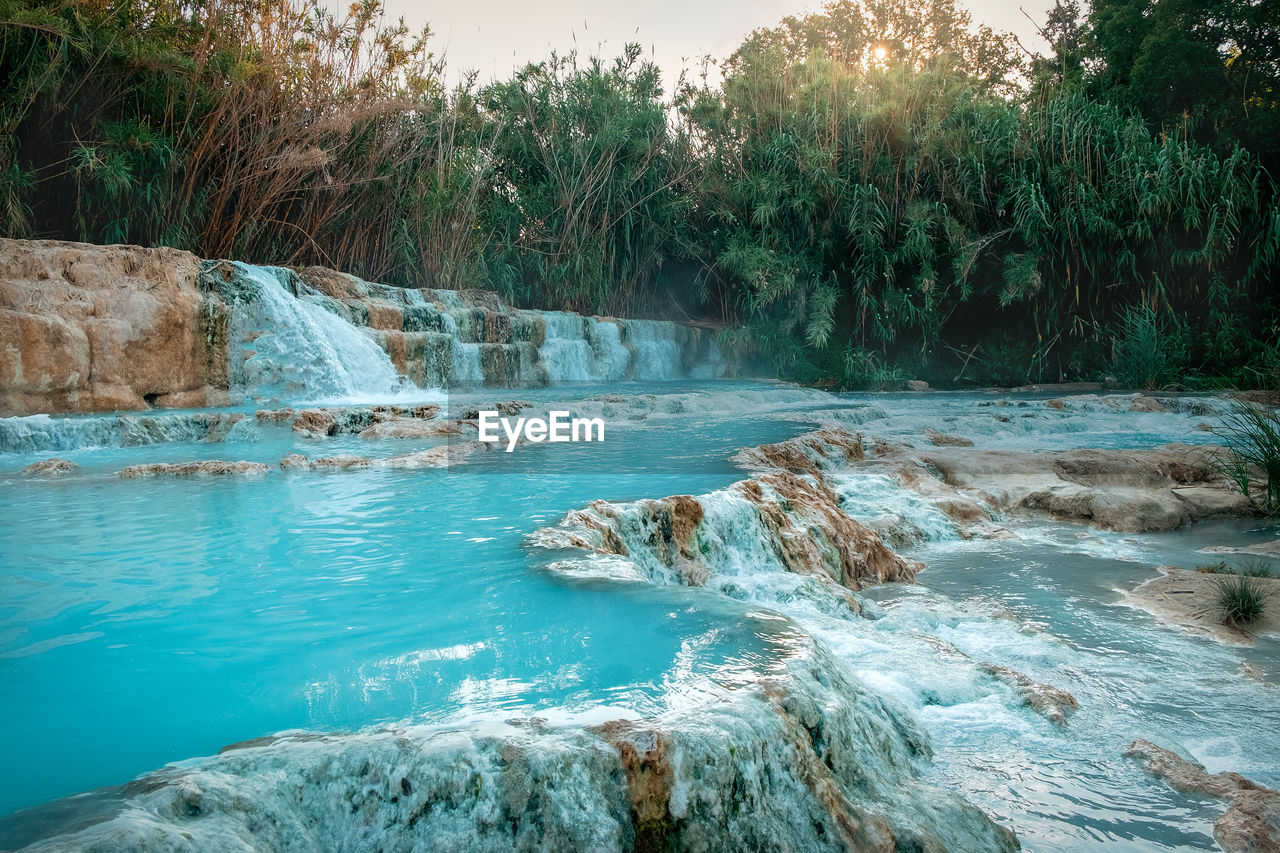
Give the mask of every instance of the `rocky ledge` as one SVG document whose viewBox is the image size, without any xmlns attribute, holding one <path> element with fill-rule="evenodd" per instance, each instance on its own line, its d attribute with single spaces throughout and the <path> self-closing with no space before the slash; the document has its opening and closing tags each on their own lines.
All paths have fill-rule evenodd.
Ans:
<svg viewBox="0 0 1280 853">
<path fill-rule="evenodd" d="M 1227 853 L 1273 853 L 1280 850 L 1280 792 L 1260 785 L 1236 773 L 1229 772 L 1209 774 L 1203 766 L 1140 738 L 1126 748 L 1125 755 L 1141 761 L 1147 772 L 1166 781 L 1169 785 L 1179 791 L 1230 800 L 1229 809 L 1214 823 L 1214 837 Z"/>
<path fill-rule="evenodd" d="M 558 525 L 535 532 L 529 540 L 534 547 L 583 552 L 594 557 L 621 558 L 622 564 L 607 559 L 594 565 L 614 576 L 619 569 L 637 579 L 693 586 L 713 586 L 731 595 L 747 570 L 754 573 L 784 572 L 799 576 L 816 586 L 806 594 L 838 600 L 857 613 L 861 608 L 852 591 L 884 582 L 911 582 L 923 565 L 898 555 L 882 541 L 880 534 L 844 513 L 838 496 L 820 475 L 822 464 L 842 464 L 863 454 L 856 437 L 842 430 L 828 428 L 782 444 L 743 451 L 758 470 L 750 478 L 708 495 L 681 495 L 623 503 L 598 501 L 567 514 Z"/>
<path fill-rule="evenodd" d="M 29 850 L 459 849 L 486 850 L 749 850 L 870 851 L 921 850 L 1012 851 L 1019 848 L 1014 835 L 953 793 L 920 781 L 916 761 L 930 752 L 926 738 L 900 711 L 873 694 L 826 652 L 797 650 L 778 673 L 742 688 L 714 688 L 709 700 L 660 717 L 619 719 L 602 716 L 557 727 L 532 717 L 442 728 L 405 727 L 348 734 L 285 734 L 226 747 L 220 754 L 152 772 L 121 788 L 97 792 L 99 807 L 91 820 L 73 819 L 55 802 L 27 819 Z"/>
<path fill-rule="evenodd" d="M 1086 522 L 1105 529 L 1130 532 L 1166 530 L 1204 519 L 1253 516 L 1258 512 L 1253 502 L 1232 487 L 1213 464 L 1213 448 L 1173 444 L 1150 450 L 1075 450 L 1063 452 L 1034 452 L 984 449 L 951 445 L 916 448 L 903 444 L 877 443 L 865 467 L 887 474 L 901 485 L 926 496 L 962 526 L 988 520 L 992 510 L 1040 516 L 1060 520 Z"/>
<path fill-rule="evenodd" d="M 202 269 L 196 256 L 170 248 L 149 249 L 133 246 L 99 246 L 65 242 L 0 239 L 0 415 L 22 415 L 44 412 L 82 412 L 147 409 L 152 406 L 194 407 L 227 404 L 226 359 L 211 347 L 206 299 L 196 283 Z"/>
<path fill-rule="evenodd" d="M 131 466 L 121 470 L 120 477 L 127 479 L 160 476 L 223 476 L 227 475 L 250 476 L 266 475 L 269 470 L 266 465 L 258 462 L 243 461 L 203 460 L 189 463 L 154 463 Z"/>
</svg>

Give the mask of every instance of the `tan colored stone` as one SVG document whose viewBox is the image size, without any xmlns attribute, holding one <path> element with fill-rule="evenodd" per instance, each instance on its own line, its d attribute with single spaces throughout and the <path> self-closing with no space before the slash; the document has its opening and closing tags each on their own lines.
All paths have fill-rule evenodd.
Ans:
<svg viewBox="0 0 1280 853">
<path fill-rule="evenodd" d="M 1226 643 L 1251 643 L 1257 634 L 1280 634 L 1280 578 L 1256 578 L 1252 581 L 1268 593 L 1271 602 L 1259 619 L 1244 629 L 1223 623 L 1223 614 L 1215 603 L 1219 582 L 1230 576 L 1162 566 L 1160 575 L 1125 593 L 1124 602 L 1150 613 L 1164 623 L 1179 626 Z"/>
<path fill-rule="evenodd" d="M 53 457 L 34 463 L 23 469 L 23 473 L 31 475 L 46 476 L 70 473 L 79 467 L 75 463 L 65 459 Z"/>
<path fill-rule="evenodd" d="M 1150 397 L 1141 396 L 1133 398 L 1129 407 L 1129 412 L 1150 413 L 1163 413 L 1168 411 L 1168 408 L 1158 400 Z"/>
<path fill-rule="evenodd" d="M 1258 511 L 1218 476 L 1210 461 L 1214 449 L 1184 445 L 1169 445 L 1151 450 L 1078 450 L 1063 452 L 1030 452 L 958 447 L 945 447 L 923 450 L 881 442 L 876 445 L 876 458 L 867 465 L 884 469 L 901 484 L 936 502 L 950 498 L 967 504 L 977 501 L 997 509 L 1035 513 L 1063 520 L 1084 521 L 1103 528 L 1125 531 L 1166 530 L 1206 518 L 1251 516 Z"/>
<path fill-rule="evenodd" d="M 1029 676 L 1008 667 L 992 664 L 982 664 L 983 670 L 1011 687 L 1021 700 L 1022 704 L 1059 726 L 1065 726 L 1070 715 L 1078 709 L 1078 702 L 1069 691 L 1033 680 Z"/>
<path fill-rule="evenodd" d="M 971 447 L 975 443 L 966 437 L 945 434 L 929 429 L 926 434 L 932 444 L 936 446 L 950 446 Z"/>
<path fill-rule="evenodd" d="M 208 318 L 202 310 L 205 299 L 197 287 L 199 260 L 193 255 L 173 249 L 0 239 L 0 415 L 145 409 L 154 404 L 194 406 L 225 403 L 225 366 L 219 376 L 208 355 Z"/>
<path fill-rule="evenodd" d="M 365 468 L 373 466 L 373 461 L 367 457 L 348 454 L 342 454 L 333 456 L 320 458 L 310 461 L 309 466 L 312 470 L 321 470 L 326 469 L 345 470 L 353 468 Z"/>
<path fill-rule="evenodd" d="M 1130 744 L 1123 754 L 1141 761 L 1146 771 L 1180 791 L 1231 800 L 1230 808 L 1214 823 L 1214 838 L 1227 853 L 1275 853 L 1280 850 L 1280 792 L 1258 784 L 1234 772 L 1209 774 L 1203 766 L 1140 738 Z"/>
<path fill-rule="evenodd" d="M 436 421 L 397 417 L 373 424 L 359 433 L 359 437 L 370 439 L 403 438 L 420 438 L 454 436 L 463 434 L 461 424 L 455 421 Z"/>
<path fill-rule="evenodd" d="M 321 437 L 333 435 L 337 427 L 337 421 L 333 413 L 324 409 L 312 409 L 298 412 L 292 423 L 292 431 L 310 437 Z"/>
<path fill-rule="evenodd" d="M 403 326 L 403 308 L 389 301 L 380 299 L 367 299 L 364 303 L 368 309 L 369 315 L 369 327 L 376 330 L 401 331 Z"/>
<path fill-rule="evenodd" d="M 245 461 L 204 460 L 190 463 L 153 463 L 127 467 L 120 472 L 120 476 L 127 479 L 160 476 L 260 475 L 268 473 L 268 467 L 261 463 Z"/>
</svg>

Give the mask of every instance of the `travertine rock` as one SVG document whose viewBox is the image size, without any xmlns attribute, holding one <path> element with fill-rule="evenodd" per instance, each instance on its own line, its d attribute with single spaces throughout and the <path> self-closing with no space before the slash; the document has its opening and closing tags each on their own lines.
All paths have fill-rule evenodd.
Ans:
<svg viewBox="0 0 1280 853">
<path fill-rule="evenodd" d="M 189 463 L 154 463 L 131 466 L 122 470 L 119 475 L 125 479 L 158 476 L 246 475 L 254 476 L 268 473 L 268 467 L 263 463 L 245 461 L 203 460 Z"/>
<path fill-rule="evenodd" d="M 65 459 L 55 457 L 39 461 L 30 465 L 23 469 L 23 473 L 42 476 L 57 475 L 69 473 L 79 467 L 75 463 Z"/>
<path fill-rule="evenodd" d="M 1227 853 L 1273 853 L 1280 850 L 1280 792 L 1260 785 L 1236 773 L 1229 772 L 1209 774 L 1203 766 L 1140 738 L 1130 744 L 1124 754 L 1142 761 L 1147 772 L 1166 781 L 1171 787 L 1184 792 L 1232 800 L 1230 807 L 1214 824 L 1214 837 Z"/>
<path fill-rule="evenodd" d="M 200 263 L 194 255 L 173 249 L 0 239 L 0 415 L 145 409 L 152 406 L 226 405 L 225 322 L 196 286 Z"/>
</svg>

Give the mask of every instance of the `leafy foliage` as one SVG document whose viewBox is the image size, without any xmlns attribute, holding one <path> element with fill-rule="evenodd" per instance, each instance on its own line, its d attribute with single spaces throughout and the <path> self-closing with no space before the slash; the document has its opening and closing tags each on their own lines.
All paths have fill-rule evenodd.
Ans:
<svg viewBox="0 0 1280 853">
<path fill-rule="evenodd" d="M 673 97 L 634 44 L 615 59 L 554 55 L 503 80 L 445 88 L 427 32 L 386 20 L 379 0 L 360 0 L 342 15 L 320 0 L 0 0 L 0 231 L 6 235 L 179 246 L 209 257 L 332 266 L 393 284 L 496 288 L 518 303 L 576 310 L 686 317 L 692 312 L 721 327 L 724 347 L 759 370 L 868 387 L 894 385 L 910 374 L 946 383 L 1047 381 L 1115 372 L 1126 384 L 1163 388 L 1191 369 L 1239 383 L 1272 384 L 1280 373 L 1280 309 L 1272 283 L 1280 250 L 1280 207 L 1265 165 L 1275 160 L 1277 5 L 1236 0 L 1095 0 L 1091 9 L 1063 0 L 1045 21 L 1052 54 L 1023 62 L 1013 38 L 978 25 L 954 0 L 841 0 L 753 33 L 724 63 L 719 87 L 682 78 Z"/>
</svg>

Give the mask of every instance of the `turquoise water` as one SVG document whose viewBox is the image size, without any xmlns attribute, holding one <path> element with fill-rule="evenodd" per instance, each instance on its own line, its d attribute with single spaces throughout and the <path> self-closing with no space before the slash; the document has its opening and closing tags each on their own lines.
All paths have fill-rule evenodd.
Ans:
<svg viewBox="0 0 1280 853">
<path fill-rule="evenodd" d="M 401 454 L 430 442 L 298 439 L 283 426 L 254 427 L 258 441 L 81 450 L 64 454 L 84 467 L 61 479 L 31 479 L 18 472 L 42 453 L 0 456 L 3 589 L 0 630 L 1 727 L 24 736 L 5 740 L 0 813 L 121 780 L 171 761 L 214 752 L 224 745 L 286 729 L 348 730 L 377 723 L 445 718 L 489 712 L 614 704 L 650 713 L 679 700 L 680 690 L 706 676 L 728 678 L 770 652 L 769 624 L 727 615 L 711 601 L 693 606 L 686 595 L 566 583 L 533 568 L 520 545 L 524 535 L 586 502 L 717 488 L 740 476 L 726 460 L 741 444 L 777 440 L 802 430 L 799 424 L 771 421 L 738 424 L 731 432 L 715 414 L 682 417 L 606 445 L 522 448 L 521 469 L 561 471 L 553 476 L 510 471 L 511 460 L 496 455 L 473 467 L 405 472 L 374 470 L 253 477 L 120 479 L 116 472 L 133 463 L 211 458 L 277 461 L 288 452 Z M 629 471 L 626 457 L 677 460 L 662 473 Z M 581 472 L 553 454 L 582 454 Z"/>
<path fill-rule="evenodd" d="M 1215 849 L 1211 825 L 1224 809 L 1222 801 L 1180 794 L 1149 776 L 1121 753 L 1135 739 L 1144 738 L 1189 755 L 1213 772 L 1232 770 L 1268 786 L 1280 785 L 1280 641 L 1262 637 L 1255 645 L 1228 647 L 1163 624 L 1121 602 L 1119 593 L 1152 577 L 1157 564 L 1192 566 L 1207 559 L 1196 550 L 1206 544 L 1250 544 L 1280 537 L 1280 527 L 1244 522 L 1209 522 L 1191 530 L 1136 536 L 1087 532 L 1069 525 L 1039 525 L 1039 535 L 1019 542 L 932 543 L 911 552 L 929 566 L 915 589 L 887 588 L 872 594 L 884 608 L 884 618 L 874 624 L 882 636 L 925 635 L 943 639 L 972 659 L 1006 666 L 1072 693 L 1081 705 L 1063 731 L 1032 716 L 960 666 L 940 669 L 934 649 L 886 649 L 874 643 L 847 652 L 852 665 L 873 684 L 914 708 L 933 736 L 939 756 L 930 778 L 963 791 L 969 800 L 1009 820 L 1031 850 L 1086 850 L 1096 843 L 1127 850 Z M 1243 664 L 1252 665 L 1268 685 L 1242 674 Z"/>
<path fill-rule="evenodd" d="M 216 752 L 225 745 L 288 730 L 345 732 L 400 721 L 464 725 L 470 719 L 530 715 L 553 719 L 593 708 L 651 715 L 705 701 L 709 685 L 747 683 L 786 654 L 798 629 L 818 637 L 870 687 L 906 709 L 929 732 L 936 754 L 927 777 L 979 804 L 1035 850 L 1206 849 L 1221 804 L 1174 792 L 1119 755 L 1128 741 L 1142 736 L 1268 784 L 1280 784 L 1280 676 L 1274 639 L 1238 649 L 1188 635 L 1118 603 L 1121 591 L 1151 576 L 1162 562 L 1192 563 L 1203 545 L 1274 540 L 1280 531 L 1250 523 L 1218 523 L 1162 535 L 1120 536 L 1073 526 L 1017 522 L 1018 542 L 964 541 L 944 535 L 915 498 L 878 482 L 848 480 L 849 512 L 900 511 L 936 534 L 909 553 L 929 565 L 916 587 L 886 586 L 865 594 L 872 620 L 832 615 L 767 577 L 735 598 L 702 589 L 562 578 L 524 544 L 526 535 L 589 503 L 712 492 L 744 476 L 728 460 L 739 448 L 794 436 L 821 419 L 855 425 L 870 436 L 917 437 L 926 426 L 973 436 L 982 444 L 1032 449 L 1206 440 L 1195 412 L 1140 416 L 1081 405 L 1052 410 L 1041 397 L 1011 402 L 1018 418 L 994 419 L 991 395 L 830 395 L 768 383 L 681 384 L 567 388 L 451 396 L 450 407 L 515 397 L 608 416 L 612 437 L 603 445 L 533 446 L 511 455 L 484 454 L 449 470 L 282 473 L 275 465 L 286 453 L 391 455 L 431 446 L 432 440 L 302 439 L 281 426 L 245 423 L 223 441 L 59 450 L 83 467 L 60 479 L 35 479 L 20 470 L 51 451 L 1 454 L 0 724 L 5 728 L 0 814 L 0 845 L 36 838 L 41 812 L 20 810 L 77 792 L 120 783 L 162 765 Z M 978 662 L 1008 666 L 1075 694 L 1082 708 L 1062 730 L 1022 706 L 1012 691 L 978 671 Z M 256 459 L 273 467 L 265 477 L 120 479 L 118 470 L 140 462 Z M 1246 661 L 1262 671 L 1272 687 L 1238 675 Z M 72 799 L 58 807 L 66 814 L 91 808 Z M 938 640 L 961 653 L 939 653 Z"/>
</svg>

